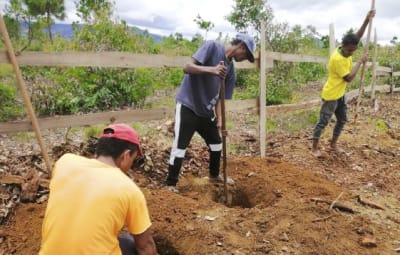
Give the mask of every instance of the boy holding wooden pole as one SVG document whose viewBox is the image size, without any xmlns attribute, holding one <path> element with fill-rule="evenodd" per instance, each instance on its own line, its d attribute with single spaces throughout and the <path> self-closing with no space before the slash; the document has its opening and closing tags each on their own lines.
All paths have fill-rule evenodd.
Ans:
<svg viewBox="0 0 400 255">
<path fill-rule="evenodd" d="M 357 50 L 359 42 L 363 35 L 368 24 L 375 15 L 375 10 L 370 10 L 367 15 L 362 25 L 356 34 L 348 34 L 343 37 L 341 46 L 335 49 L 330 58 L 328 68 L 328 79 L 322 90 L 322 103 L 319 120 L 314 129 L 313 134 L 312 152 L 316 157 L 320 157 L 321 153 L 319 149 L 319 142 L 322 132 L 329 122 L 334 113 L 336 117 L 336 123 L 333 130 L 333 134 L 330 146 L 333 151 L 338 151 L 337 142 L 340 135 L 347 120 L 347 107 L 345 99 L 345 92 L 347 84 L 355 78 L 359 69 L 362 64 L 365 64 L 368 58 L 368 54 L 366 51 L 353 68 L 352 57 L 353 53 Z"/>
</svg>

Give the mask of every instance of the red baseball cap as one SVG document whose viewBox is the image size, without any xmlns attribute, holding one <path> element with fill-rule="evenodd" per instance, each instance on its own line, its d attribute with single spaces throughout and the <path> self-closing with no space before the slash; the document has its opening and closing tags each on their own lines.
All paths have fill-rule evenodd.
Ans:
<svg viewBox="0 0 400 255">
<path fill-rule="evenodd" d="M 126 141 L 137 145 L 138 147 L 138 156 L 142 157 L 143 155 L 141 148 L 139 137 L 137 133 L 133 128 L 126 124 L 121 123 L 117 123 L 115 124 L 111 124 L 105 128 L 104 129 L 102 133 L 101 137 L 104 137 L 113 138 Z"/>
</svg>

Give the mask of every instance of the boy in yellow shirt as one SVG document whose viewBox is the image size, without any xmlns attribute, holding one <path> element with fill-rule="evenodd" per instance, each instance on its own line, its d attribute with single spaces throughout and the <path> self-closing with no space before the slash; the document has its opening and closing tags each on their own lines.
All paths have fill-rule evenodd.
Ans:
<svg viewBox="0 0 400 255">
<path fill-rule="evenodd" d="M 145 197 L 139 188 L 126 174 L 137 157 L 142 155 L 139 138 L 135 130 L 125 124 L 113 124 L 105 128 L 98 142 L 96 150 L 97 159 L 90 159 L 72 154 L 65 154 L 56 162 L 50 183 L 50 194 L 42 227 L 42 240 L 39 255 L 91 255 L 105 254 L 109 255 L 132 254 L 146 254 L 153 255 L 157 253 L 154 241 L 149 231 L 151 224 Z M 124 225 L 131 234 L 118 235 Z"/>
<path fill-rule="evenodd" d="M 369 22 L 375 14 L 375 10 L 370 10 L 367 15 L 362 25 L 356 34 L 348 34 L 343 37 L 341 46 L 334 50 L 330 58 L 328 66 L 328 79 L 323 88 L 321 96 L 322 98 L 322 103 L 319 120 L 314 129 L 313 134 L 312 152 L 316 157 L 320 157 L 321 153 L 318 146 L 321 134 L 334 113 L 336 117 L 336 121 L 330 146 L 332 150 L 336 151 L 338 150 L 337 143 L 339 137 L 347 120 L 347 107 L 345 99 L 345 91 L 347 84 L 354 79 L 361 65 L 366 62 L 368 58 L 368 54 L 364 54 L 353 68 L 352 57 L 353 53 L 357 50 L 359 41 L 363 35 Z"/>
</svg>

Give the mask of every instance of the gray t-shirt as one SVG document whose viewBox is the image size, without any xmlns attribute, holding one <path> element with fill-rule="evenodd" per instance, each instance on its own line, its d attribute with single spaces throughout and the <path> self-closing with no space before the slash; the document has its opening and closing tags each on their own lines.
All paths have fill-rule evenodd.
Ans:
<svg viewBox="0 0 400 255">
<path fill-rule="evenodd" d="M 219 99 L 219 95 L 221 83 L 219 76 L 207 74 L 185 74 L 181 84 L 180 88 L 176 97 L 176 101 L 189 108 L 197 115 L 201 117 L 213 117 L 214 113 L 213 109 Z M 230 99 L 232 98 L 235 81 L 235 70 L 232 62 L 228 61 L 225 55 L 225 47 L 222 45 L 213 41 L 206 41 L 197 51 L 192 57 L 204 66 L 214 66 L 218 65 L 220 61 L 224 61 L 227 68 L 227 74 L 225 80 L 225 98 Z"/>
</svg>

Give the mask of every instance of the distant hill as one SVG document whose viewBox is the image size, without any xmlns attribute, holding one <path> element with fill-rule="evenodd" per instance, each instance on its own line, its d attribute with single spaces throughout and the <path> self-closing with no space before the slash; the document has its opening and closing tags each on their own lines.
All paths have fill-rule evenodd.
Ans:
<svg viewBox="0 0 400 255">
<path fill-rule="evenodd" d="M 57 34 L 67 39 L 68 39 L 72 36 L 74 32 L 72 28 L 72 24 L 54 24 L 51 28 L 53 34 Z M 150 37 L 153 38 L 154 42 L 159 42 L 162 40 L 163 36 L 146 32 L 146 31 L 134 26 L 132 27 L 131 27 L 133 32 L 141 35 L 145 35 Z M 22 26 L 24 30 L 27 30 L 27 25 L 23 26 L 25 25 Z"/>
<path fill-rule="evenodd" d="M 137 27 L 133 26 L 134 27 L 130 27 L 134 30 L 135 33 L 142 35 L 147 35 L 152 38 L 153 38 L 154 42 L 158 43 L 159 42 L 163 39 L 164 36 L 163 36 L 156 34 L 150 33 Z"/>
<path fill-rule="evenodd" d="M 64 38 L 68 39 L 72 36 L 74 32 L 71 24 L 54 24 L 51 28 L 51 30 L 53 34 L 57 34 Z"/>
</svg>

